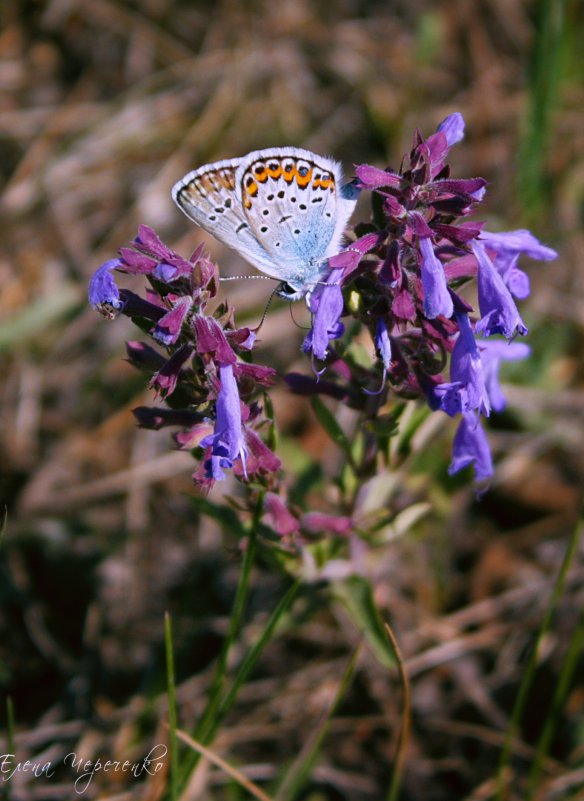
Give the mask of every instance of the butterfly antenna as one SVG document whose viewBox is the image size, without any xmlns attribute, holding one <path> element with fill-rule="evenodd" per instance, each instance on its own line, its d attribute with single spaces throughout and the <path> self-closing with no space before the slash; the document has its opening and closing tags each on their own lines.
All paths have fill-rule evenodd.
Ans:
<svg viewBox="0 0 584 801">
<path fill-rule="evenodd" d="M 237 275 L 235 276 L 220 276 L 220 281 L 224 281 L 243 280 L 243 279 L 250 280 L 255 280 L 253 279 L 262 280 L 267 280 L 269 281 L 278 280 L 271 277 L 262 275 Z"/>
<path fill-rule="evenodd" d="M 269 297 L 264 310 L 260 323 L 253 329 L 256 334 L 261 328 L 265 320 L 270 307 L 272 303 L 273 299 L 277 292 L 278 286 L 272 292 Z"/>
<path fill-rule="evenodd" d="M 298 323 L 294 317 L 293 310 L 293 304 L 294 303 L 290 302 L 289 307 L 290 316 L 292 320 L 292 321 L 296 327 L 302 330 L 310 330 L 310 326 L 305 326 Z"/>
</svg>

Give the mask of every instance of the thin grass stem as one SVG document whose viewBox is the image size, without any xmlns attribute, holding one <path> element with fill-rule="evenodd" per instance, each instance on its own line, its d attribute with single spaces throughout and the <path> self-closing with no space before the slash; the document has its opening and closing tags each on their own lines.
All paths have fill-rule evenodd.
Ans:
<svg viewBox="0 0 584 801">
<path fill-rule="evenodd" d="M 568 572 L 576 553 L 582 528 L 584 524 L 583 517 L 584 510 L 581 510 L 579 522 L 572 531 L 554 588 L 521 681 L 513 709 L 498 767 L 497 788 L 495 801 L 503 801 L 505 790 L 505 777 L 510 760 L 513 741 L 516 735 L 528 698 L 536 671 L 542 642 L 550 629 L 554 612 L 563 593 Z"/>
<path fill-rule="evenodd" d="M 314 766 L 323 743 L 330 727 L 331 720 L 337 709 L 349 686 L 354 674 L 361 648 L 357 647 L 349 661 L 341 679 L 333 701 L 329 708 L 322 717 L 320 723 L 308 738 L 304 747 L 292 764 L 283 779 L 275 795 L 275 801 L 293 801 L 303 787 Z"/>
<path fill-rule="evenodd" d="M 395 761 L 388 797 L 388 801 L 398 801 L 405 758 L 405 752 L 409 738 L 411 723 L 411 697 L 410 686 L 403 659 L 396 636 L 387 622 L 385 628 L 393 649 L 396 660 L 402 688 L 402 722 L 397 743 Z"/>
<path fill-rule="evenodd" d="M 584 610 L 581 610 L 579 620 L 571 639 L 569 647 L 557 683 L 550 708 L 537 744 L 536 753 L 531 766 L 528 781 L 526 801 L 530 801 L 534 798 L 540 782 L 541 775 L 562 708 L 569 690 L 573 676 L 580 658 L 584 649 Z M 580 522 L 575 529 L 575 547 L 577 547 L 584 527 L 584 523 Z"/>
<path fill-rule="evenodd" d="M 179 776 L 178 745 L 176 733 L 177 729 L 177 717 L 175 676 L 172 635 L 172 624 L 170 615 L 167 611 L 165 614 L 165 641 L 168 705 L 169 727 L 170 775 L 170 797 L 173 801 L 177 801 L 178 797 L 178 780 Z"/>
</svg>

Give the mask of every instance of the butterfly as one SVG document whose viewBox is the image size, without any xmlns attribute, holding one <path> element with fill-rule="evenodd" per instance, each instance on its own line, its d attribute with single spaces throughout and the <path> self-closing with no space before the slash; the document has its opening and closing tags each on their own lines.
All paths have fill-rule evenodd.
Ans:
<svg viewBox="0 0 584 801">
<path fill-rule="evenodd" d="M 352 183 L 343 184 L 341 165 L 335 161 L 300 148 L 284 147 L 254 151 L 240 158 L 221 161 L 203 166 L 189 173 L 172 188 L 172 197 L 182 211 L 194 222 L 240 254 L 243 258 L 265 274 L 280 281 L 275 293 L 289 300 L 296 300 L 308 295 L 326 275 L 328 258 L 338 253 L 344 229 L 354 209 L 360 190 Z"/>
</svg>

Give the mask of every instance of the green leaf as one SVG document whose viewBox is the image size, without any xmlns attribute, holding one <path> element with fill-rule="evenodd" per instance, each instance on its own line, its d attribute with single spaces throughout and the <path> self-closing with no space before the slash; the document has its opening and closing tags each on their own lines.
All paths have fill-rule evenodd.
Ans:
<svg viewBox="0 0 584 801">
<path fill-rule="evenodd" d="M 247 532 L 237 512 L 229 506 L 216 504 L 206 498 L 200 497 L 193 497 L 189 499 L 200 514 L 210 517 L 219 523 L 224 530 L 238 538 L 246 536 Z"/>
<path fill-rule="evenodd" d="M 312 407 L 319 421 L 329 436 L 335 443 L 345 454 L 352 467 L 353 465 L 353 457 L 350 443 L 346 435 L 340 426 L 334 414 L 323 402 L 318 396 L 312 397 Z"/>
<path fill-rule="evenodd" d="M 346 609 L 356 627 L 363 633 L 379 662 L 386 668 L 395 668 L 398 662 L 393 646 L 386 633 L 383 621 L 374 600 L 371 585 L 364 577 L 354 576 L 334 585 L 333 593 Z"/>
</svg>

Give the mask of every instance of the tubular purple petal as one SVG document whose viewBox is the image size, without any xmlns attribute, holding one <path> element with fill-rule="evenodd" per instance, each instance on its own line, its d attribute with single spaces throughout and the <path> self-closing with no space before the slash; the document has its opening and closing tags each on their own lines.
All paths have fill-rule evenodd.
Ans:
<svg viewBox="0 0 584 801">
<path fill-rule="evenodd" d="M 303 352 L 312 352 L 319 360 L 324 360 L 327 355 L 329 341 L 339 338 L 345 329 L 340 320 L 343 311 L 344 303 L 340 282 L 343 275 L 343 268 L 332 270 L 328 276 L 325 285 L 318 285 L 310 297 L 309 306 L 313 314 L 312 327 L 303 344 Z"/>
<path fill-rule="evenodd" d="M 120 310 L 123 305 L 118 288 L 111 274 L 112 269 L 118 269 L 121 265 L 120 259 L 114 259 L 106 262 L 97 269 L 90 280 L 88 291 L 88 299 L 91 306 L 97 310 L 103 312 L 104 308 L 110 308 L 116 310 Z"/>
<path fill-rule="evenodd" d="M 435 391 L 442 396 L 441 408 L 449 415 L 453 416 L 460 412 L 464 413 L 476 411 L 488 416 L 490 412 L 490 405 L 489 398 L 485 385 L 480 353 L 473 334 L 470 322 L 466 313 L 457 313 L 456 317 L 460 332 L 451 356 L 450 383 L 440 385 Z"/>
<path fill-rule="evenodd" d="M 537 238 L 526 229 L 518 229 L 513 231 L 494 233 L 483 231 L 480 235 L 480 241 L 485 244 L 487 249 L 495 254 L 494 265 L 513 296 L 520 299 L 527 297 L 530 291 L 529 278 L 526 273 L 517 267 L 519 256 L 523 254 L 535 260 L 548 261 L 555 259 L 558 254 L 553 249 L 541 244 Z"/>
<path fill-rule="evenodd" d="M 494 334 L 503 334 L 506 338 L 511 339 L 518 333 L 524 335 L 528 332 L 520 316 L 516 305 L 500 273 L 496 270 L 483 245 L 480 241 L 476 240 L 470 244 L 478 264 L 478 293 L 481 318 L 475 329 L 486 336 Z"/>
<path fill-rule="evenodd" d="M 445 134 L 447 141 L 449 147 L 459 142 L 464 138 L 465 126 L 464 118 L 459 112 L 455 112 L 444 119 L 437 127 L 437 131 Z"/>
<path fill-rule="evenodd" d="M 443 266 L 434 253 L 431 239 L 427 237 L 420 237 L 418 241 L 421 254 L 421 264 L 422 284 L 424 292 L 424 314 L 430 320 L 442 315 L 450 319 L 453 313 L 453 302 L 448 290 Z"/>
<path fill-rule="evenodd" d="M 501 412 L 506 407 L 506 401 L 500 385 L 498 373 L 501 361 L 515 361 L 527 358 L 532 351 L 526 343 L 515 342 L 511 343 L 499 340 L 482 340 L 477 343 L 479 347 L 486 389 L 493 409 L 497 412 Z"/>
<path fill-rule="evenodd" d="M 448 471 L 451 476 L 472 464 L 476 481 L 485 481 L 493 476 L 493 466 L 490 448 L 486 434 L 480 423 L 480 419 L 472 415 L 463 415 L 453 441 L 452 458 Z"/>
<path fill-rule="evenodd" d="M 220 387 L 216 403 L 216 417 L 213 435 L 207 437 L 201 441 L 201 446 L 211 448 L 211 453 L 205 464 L 207 477 L 216 480 L 220 480 L 224 478 L 223 468 L 232 468 L 235 460 L 241 459 L 245 471 L 247 452 L 244 442 L 241 414 L 241 404 L 232 364 L 219 365 Z"/>
</svg>

